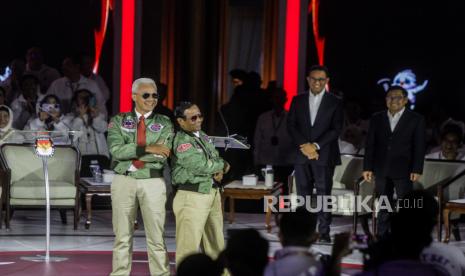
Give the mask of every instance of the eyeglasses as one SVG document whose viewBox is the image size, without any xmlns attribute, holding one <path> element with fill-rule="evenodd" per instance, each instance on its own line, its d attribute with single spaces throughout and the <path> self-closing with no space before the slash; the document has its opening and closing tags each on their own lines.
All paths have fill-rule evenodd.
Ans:
<svg viewBox="0 0 465 276">
<path fill-rule="evenodd" d="M 144 93 L 141 95 L 143 99 L 148 99 L 151 95 L 153 99 L 158 99 L 159 97 L 158 93 Z"/>
<path fill-rule="evenodd" d="M 324 82 L 328 79 L 326 78 L 316 78 L 310 77 L 310 80 L 314 82 Z"/>
<path fill-rule="evenodd" d="M 186 120 L 191 120 L 189 121 L 196 122 L 198 120 L 203 120 L 203 116 L 202 114 L 199 114 L 195 115 L 189 118 L 186 118 Z"/>
<path fill-rule="evenodd" d="M 399 101 L 403 99 L 405 97 L 403 96 L 387 96 L 386 99 L 388 101 Z"/>
</svg>

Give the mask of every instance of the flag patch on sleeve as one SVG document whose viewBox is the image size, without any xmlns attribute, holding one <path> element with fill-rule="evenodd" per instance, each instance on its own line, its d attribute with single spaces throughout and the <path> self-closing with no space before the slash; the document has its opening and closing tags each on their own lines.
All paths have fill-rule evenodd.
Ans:
<svg viewBox="0 0 465 276">
<path fill-rule="evenodd" d="M 177 148 L 177 152 L 181 153 L 186 151 L 190 149 L 192 146 L 192 144 L 190 143 L 182 143 L 184 144 L 180 144 Z"/>
</svg>

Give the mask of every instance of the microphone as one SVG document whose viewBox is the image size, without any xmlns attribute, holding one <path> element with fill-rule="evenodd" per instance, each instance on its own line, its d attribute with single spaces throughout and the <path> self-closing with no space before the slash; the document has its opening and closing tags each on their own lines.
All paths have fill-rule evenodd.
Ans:
<svg viewBox="0 0 465 276">
<path fill-rule="evenodd" d="M 230 141 L 227 138 L 229 138 L 229 129 L 226 121 L 221 110 L 221 107 L 218 111 L 219 114 L 223 124 L 225 127 L 226 133 L 226 139 L 224 141 L 225 147 L 225 151 L 227 151 Z"/>
</svg>

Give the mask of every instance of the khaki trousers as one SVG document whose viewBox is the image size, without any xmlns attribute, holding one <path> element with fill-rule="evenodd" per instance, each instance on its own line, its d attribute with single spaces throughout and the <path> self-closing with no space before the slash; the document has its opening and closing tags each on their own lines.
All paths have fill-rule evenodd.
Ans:
<svg viewBox="0 0 465 276">
<path fill-rule="evenodd" d="M 199 251 L 200 245 L 204 253 L 215 259 L 224 248 L 223 221 L 223 217 L 221 205 L 221 195 L 219 189 L 211 189 L 210 194 L 204 194 L 190 191 L 178 190 L 174 199 L 173 208 L 176 220 L 176 265 L 178 266 L 184 257 Z"/>
<path fill-rule="evenodd" d="M 111 186 L 112 212 L 112 220 L 115 239 L 113 250 L 112 272 L 111 275 L 119 275 L 129 276 L 131 271 L 133 243 L 134 223 L 136 216 L 138 202 L 141 210 L 146 236 L 149 265 L 151 275 L 170 275 L 169 266 L 169 261 L 163 236 L 164 231 L 165 215 L 166 189 L 163 178 L 137 179 L 128 176 L 120 175 L 116 175 Z"/>
</svg>

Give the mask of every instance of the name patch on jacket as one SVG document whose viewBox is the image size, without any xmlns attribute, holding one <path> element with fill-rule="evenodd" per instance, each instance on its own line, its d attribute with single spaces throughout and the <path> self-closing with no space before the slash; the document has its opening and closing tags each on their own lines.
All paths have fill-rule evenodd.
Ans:
<svg viewBox="0 0 465 276">
<path fill-rule="evenodd" d="M 161 130 L 164 126 L 158 123 L 154 123 L 150 125 L 149 126 L 149 130 L 153 132 L 157 132 L 161 131 Z"/>
<path fill-rule="evenodd" d="M 177 152 L 181 153 L 186 151 L 190 149 L 191 147 L 192 149 L 192 144 L 190 143 L 182 143 L 184 144 L 180 144 L 177 148 Z"/>
</svg>

